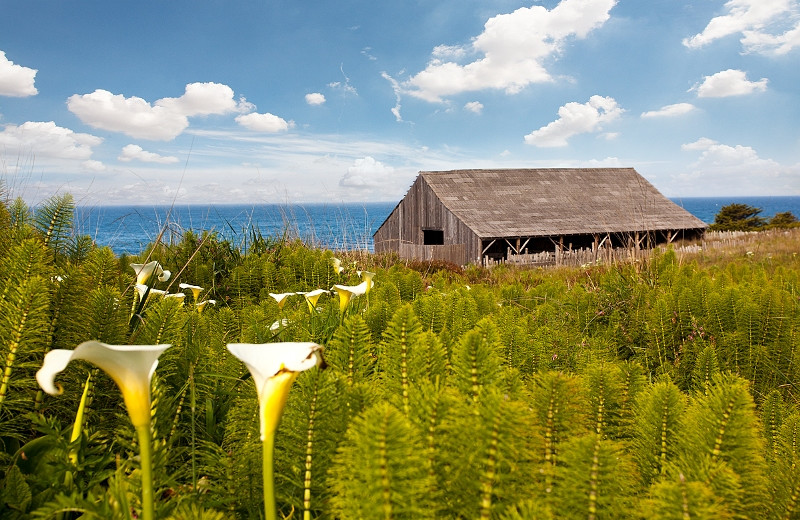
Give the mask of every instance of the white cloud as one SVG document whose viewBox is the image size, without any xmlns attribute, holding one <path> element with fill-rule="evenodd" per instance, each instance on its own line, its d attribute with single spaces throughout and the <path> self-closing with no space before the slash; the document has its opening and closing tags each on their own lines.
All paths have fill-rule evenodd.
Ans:
<svg viewBox="0 0 800 520">
<path fill-rule="evenodd" d="M 116 132 L 120 132 L 135 138 L 154 140 L 170 140 L 176 137 L 188 127 L 188 120 L 186 116 L 172 111 L 162 106 L 152 106 L 142 98 L 136 97 L 125 98 L 122 94 L 115 95 L 106 90 L 98 89 L 90 94 L 71 96 L 67 102 L 68 109 L 72 112 L 83 122 L 93 127 Z"/>
<path fill-rule="evenodd" d="M 681 150 L 689 152 L 700 152 L 699 158 L 689 166 L 689 171 L 675 178 L 675 189 L 680 190 L 685 195 L 699 195 L 704 196 L 711 192 L 723 195 L 766 195 L 781 190 L 784 194 L 795 195 L 800 193 L 800 167 L 786 167 L 776 161 L 759 157 L 757 151 L 751 147 L 740 145 L 730 146 L 706 137 L 702 137 L 696 141 L 682 145 Z"/>
<path fill-rule="evenodd" d="M 155 102 L 155 106 L 160 106 L 187 117 L 211 115 L 215 114 L 219 115 L 237 111 L 237 104 L 234 98 L 234 92 L 229 86 L 222 84 L 209 82 L 207 83 L 192 83 L 186 85 L 184 94 L 177 98 L 164 98 Z"/>
<path fill-rule="evenodd" d="M 683 44 L 690 48 L 699 48 L 719 39 L 735 34 L 742 34 L 741 42 L 746 52 L 755 52 L 767 54 L 784 54 L 800 45 L 800 7 L 797 0 L 729 0 L 724 6 L 725 14 L 712 18 L 702 32 L 683 40 Z"/>
<path fill-rule="evenodd" d="M 89 134 L 77 133 L 69 129 L 57 126 L 53 121 L 48 122 L 26 122 L 21 125 L 7 125 L 0 134 L 0 147 L 6 156 L 16 156 L 25 157 L 29 155 L 36 157 L 46 157 L 64 159 L 88 160 L 92 154 L 92 148 L 100 144 L 103 139 Z"/>
<path fill-rule="evenodd" d="M 464 108 L 467 110 L 477 114 L 481 113 L 484 107 L 482 103 L 476 101 L 472 101 L 465 104 Z"/>
<path fill-rule="evenodd" d="M 690 103 L 678 103 L 676 104 L 667 105 L 657 110 L 645 112 L 641 114 L 641 118 L 651 118 L 674 117 L 686 114 L 692 111 L 697 107 Z"/>
<path fill-rule="evenodd" d="M 320 93 L 310 93 L 305 95 L 305 100 L 308 105 L 315 106 L 321 105 L 325 103 L 326 99 L 324 95 Z"/>
<path fill-rule="evenodd" d="M 767 87 L 768 80 L 765 78 L 755 82 L 747 80 L 746 73 L 740 70 L 732 69 L 728 69 L 709 76 L 705 76 L 703 82 L 692 87 L 689 91 L 696 91 L 698 97 L 725 97 L 750 94 L 751 93 L 765 91 Z"/>
<path fill-rule="evenodd" d="M 559 118 L 545 126 L 525 136 L 526 143 L 540 147 L 558 147 L 567 146 L 569 138 L 577 134 L 593 132 L 601 129 L 602 124 L 617 119 L 624 111 L 613 98 L 593 95 L 587 103 L 583 104 L 575 102 L 570 102 L 559 108 L 558 113 Z"/>
<path fill-rule="evenodd" d="M 356 159 L 345 175 L 342 176 L 339 182 L 339 186 L 350 188 L 372 188 L 379 187 L 387 182 L 394 172 L 394 168 L 383 164 L 370 156 L 359 159 Z"/>
<path fill-rule="evenodd" d="M 96 128 L 123 133 L 135 138 L 154 140 L 170 140 L 175 138 L 189 126 L 188 117 L 236 112 L 242 104 L 249 105 L 242 99 L 239 106 L 233 98 L 233 90 L 225 85 L 214 83 L 194 83 L 186 85 L 185 92 L 181 97 L 159 99 L 152 105 L 142 98 L 134 97 L 126 98 L 122 95 L 99 89 L 90 94 L 72 96 L 67 100 L 68 109 L 84 122 Z"/>
<path fill-rule="evenodd" d="M 401 111 L 402 106 L 401 103 L 401 96 L 402 88 L 397 80 L 393 78 L 388 74 L 382 71 L 381 76 L 391 83 L 392 88 L 395 95 L 395 106 L 391 109 L 391 113 L 394 115 L 397 122 L 403 122 Z"/>
<path fill-rule="evenodd" d="M 465 92 L 487 89 L 498 89 L 513 94 L 530 84 L 551 81 L 551 76 L 544 66 L 544 61 L 558 55 L 570 37 L 585 38 L 591 30 L 601 26 L 610 18 L 609 12 L 618 0 L 563 0 L 550 11 L 541 6 L 523 7 L 511 13 L 498 15 L 486 21 L 483 33 L 474 38 L 469 46 L 458 47 L 441 45 L 436 47 L 426 68 L 404 83 L 404 89 L 411 95 L 430 102 L 441 102 L 443 97 Z M 464 65 L 449 60 L 458 59 L 469 55 L 478 55 L 475 60 Z"/>
<path fill-rule="evenodd" d="M 133 144 L 129 144 L 124 147 L 117 159 L 124 162 L 137 161 L 162 164 L 170 164 L 179 162 L 178 157 L 168 156 L 161 156 L 161 155 L 143 150 L 140 146 Z"/>
<path fill-rule="evenodd" d="M 280 117 L 269 113 L 259 114 L 261 113 L 251 113 L 244 115 L 239 115 L 234 119 L 238 124 L 250 130 L 269 133 L 275 133 L 287 131 L 293 124 L 293 122 L 288 122 Z"/>
<path fill-rule="evenodd" d="M 38 92 L 34 85 L 35 77 L 38 70 L 18 65 L 6 58 L 5 52 L 0 51 L 0 95 L 14 97 L 24 97 L 36 95 Z"/>
<path fill-rule="evenodd" d="M 81 165 L 84 170 L 98 173 L 103 172 L 107 170 L 106 166 L 100 161 L 91 159 L 84 161 Z"/>
</svg>

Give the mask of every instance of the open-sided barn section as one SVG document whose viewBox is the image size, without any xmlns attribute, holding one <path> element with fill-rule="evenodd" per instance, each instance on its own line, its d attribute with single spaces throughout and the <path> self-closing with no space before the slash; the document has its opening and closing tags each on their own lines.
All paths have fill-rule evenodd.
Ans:
<svg viewBox="0 0 800 520">
<path fill-rule="evenodd" d="M 513 259 L 541 251 L 560 252 L 588 248 L 594 250 L 611 247 L 648 248 L 658 243 L 671 242 L 678 238 L 696 238 L 706 230 L 706 224 L 665 197 L 633 168 L 583 168 L 579 169 L 527 169 L 463 170 L 421 172 L 405 196 L 373 235 L 375 252 L 396 251 L 401 258 L 440 259 L 461 264 Z"/>
</svg>

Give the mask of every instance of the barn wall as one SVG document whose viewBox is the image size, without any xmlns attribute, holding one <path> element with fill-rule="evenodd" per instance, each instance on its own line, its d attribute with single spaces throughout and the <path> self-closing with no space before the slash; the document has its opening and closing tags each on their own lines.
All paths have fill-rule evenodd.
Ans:
<svg viewBox="0 0 800 520">
<path fill-rule="evenodd" d="M 414 253 L 423 250 L 416 248 L 401 248 L 400 244 L 423 246 L 423 229 L 443 230 L 445 246 L 463 245 L 465 262 L 480 262 L 480 241 L 475 234 L 444 206 L 422 177 L 419 175 L 404 198 L 374 235 L 374 247 L 376 252 L 393 251 L 406 254 L 411 258 L 427 259 Z M 425 257 L 452 261 L 453 257 L 449 254 L 439 259 L 438 251 L 445 252 L 448 248 L 425 248 Z"/>
</svg>

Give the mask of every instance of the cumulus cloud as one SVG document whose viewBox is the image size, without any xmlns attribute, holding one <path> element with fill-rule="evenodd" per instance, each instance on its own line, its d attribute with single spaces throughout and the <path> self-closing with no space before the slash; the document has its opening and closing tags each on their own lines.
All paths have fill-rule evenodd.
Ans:
<svg viewBox="0 0 800 520">
<path fill-rule="evenodd" d="M 143 150 L 140 146 L 133 144 L 124 146 L 118 158 L 118 160 L 125 162 L 137 161 L 162 164 L 169 164 L 176 163 L 180 160 L 176 157 L 170 156 L 164 156 Z"/>
<path fill-rule="evenodd" d="M 686 114 L 692 111 L 697 107 L 690 103 L 678 103 L 676 104 L 667 105 L 657 110 L 644 112 L 641 114 L 641 118 L 651 118 L 674 117 Z"/>
<path fill-rule="evenodd" d="M 749 94 L 755 92 L 766 91 L 768 81 L 765 77 L 758 81 L 749 81 L 746 77 L 746 73 L 740 70 L 732 69 L 728 69 L 704 78 L 703 82 L 695 85 L 688 91 L 696 91 L 698 98 L 711 97 L 709 98 L 736 96 Z"/>
<path fill-rule="evenodd" d="M 498 15 L 489 19 L 485 24 L 483 32 L 472 40 L 469 46 L 438 46 L 433 50 L 432 58 L 425 69 L 413 76 L 403 84 L 405 90 L 411 95 L 430 102 L 440 102 L 444 97 L 464 92 L 492 89 L 498 89 L 512 94 L 531 84 L 551 81 L 551 76 L 544 66 L 545 61 L 558 55 L 571 38 L 586 38 L 589 32 L 603 25 L 610 17 L 609 12 L 618 0 L 563 0 L 550 11 L 542 6 L 523 7 L 511 13 Z M 476 56 L 474 60 L 464 65 L 455 61 L 467 56 Z"/>
<path fill-rule="evenodd" d="M 525 136 L 525 142 L 538 147 L 560 147 L 569 145 L 567 140 L 574 135 L 598 131 L 603 124 L 617 119 L 624 111 L 613 98 L 593 95 L 587 103 L 570 102 L 559 108 L 558 113 L 558 119 Z"/>
<path fill-rule="evenodd" d="M 394 167 L 387 166 L 370 156 L 365 157 L 355 160 L 352 166 L 348 168 L 347 173 L 342 176 L 339 182 L 339 186 L 350 188 L 374 188 L 379 187 L 387 182 L 394 172 Z"/>
<path fill-rule="evenodd" d="M 249 113 L 251 114 L 240 115 L 235 118 L 236 123 L 248 129 L 259 132 L 274 133 L 287 131 L 293 124 L 293 122 L 289 122 L 278 116 L 268 113 Z"/>
<path fill-rule="evenodd" d="M 35 95 L 39 92 L 34 85 L 35 78 L 37 70 L 19 65 L 8 59 L 3 51 L 0 51 L 0 95 L 12 97 L 25 97 Z"/>
<path fill-rule="evenodd" d="M 57 126 L 53 121 L 48 122 L 26 122 L 21 125 L 6 125 L 0 135 L 0 148 L 9 156 L 25 156 L 32 154 L 37 157 L 47 157 L 65 159 L 88 160 L 92 154 L 92 148 L 100 144 L 102 139 L 93 135 L 75 132 L 69 129 Z"/>
<path fill-rule="evenodd" d="M 474 113 L 479 114 L 481 113 L 484 107 L 482 103 L 475 101 L 471 101 L 473 102 L 467 102 L 464 107 L 465 109 Z"/>
<path fill-rule="evenodd" d="M 683 44 L 690 48 L 700 48 L 718 39 L 737 34 L 742 34 L 741 42 L 746 52 L 754 52 L 768 54 L 786 54 L 794 48 L 800 46 L 800 5 L 797 0 L 729 0 L 724 6 L 724 14 L 712 18 L 702 32 L 683 40 Z"/>
<path fill-rule="evenodd" d="M 222 84 L 209 82 L 207 83 L 192 83 L 186 85 L 184 94 L 177 98 L 163 98 L 155 102 L 155 106 L 160 106 L 187 117 L 229 113 L 237 111 L 237 104 L 234 98 L 234 92 L 229 86 Z"/>
<path fill-rule="evenodd" d="M 133 96 L 128 98 L 121 94 L 113 94 L 107 90 L 98 89 L 89 94 L 71 96 L 67 102 L 68 109 L 85 123 L 96 128 L 123 133 L 135 138 L 153 140 L 170 140 L 175 138 L 189 126 L 188 117 L 228 113 L 237 111 L 239 107 L 233 97 L 233 90 L 225 85 L 214 83 L 193 83 L 186 85 L 184 94 L 177 98 L 162 98 L 152 105 L 142 98 Z"/>
<path fill-rule="evenodd" d="M 308 105 L 315 106 L 321 105 L 325 103 L 326 99 L 324 95 L 320 93 L 310 93 L 305 95 L 305 100 Z"/>
<path fill-rule="evenodd" d="M 719 193 L 722 186 L 744 195 L 758 195 L 772 193 L 778 188 L 788 195 L 800 193 L 797 181 L 800 176 L 800 168 L 783 166 L 776 161 L 759 157 L 757 151 L 750 146 L 738 145 L 733 146 L 720 143 L 707 137 L 702 137 L 696 141 L 682 145 L 681 150 L 689 152 L 699 152 L 699 158 L 690 165 L 688 172 L 676 177 L 676 186 L 687 194 L 692 194 L 705 195 L 710 192 Z"/>
<path fill-rule="evenodd" d="M 89 159 L 81 163 L 82 168 L 86 171 L 97 173 L 103 172 L 107 170 L 106 166 L 101 161 Z"/>
</svg>

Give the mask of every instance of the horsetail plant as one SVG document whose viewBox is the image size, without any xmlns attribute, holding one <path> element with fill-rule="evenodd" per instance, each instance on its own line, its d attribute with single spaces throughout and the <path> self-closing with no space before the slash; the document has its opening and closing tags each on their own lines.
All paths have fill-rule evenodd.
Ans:
<svg viewBox="0 0 800 520">
<path fill-rule="evenodd" d="M 324 364 L 321 354 L 323 347 L 314 343 L 306 342 L 292 343 L 248 344 L 242 343 L 228 344 L 227 348 L 233 355 L 244 363 L 252 376 L 258 394 L 260 425 L 260 439 L 262 443 L 262 466 L 264 511 L 266 520 L 277 520 L 274 487 L 273 455 L 276 430 L 288 397 L 291 386 L 299 373 L 315 366 Z"/>
<path fill-rule="evenodd" d="M 71 360 L 78 359 L 89 361 L 102 369 L 113 379 L 120 389 L 130 418 L 137 433 L 140 449 L 142 496 L 142 520 L 154 520 L 154 512 L 151 443 L 151 401 L 150 384 L 157 365 L 159 356 L 172 345 L 110 345 L 96 341 L 86 341 L 73 350 L 55 349 L 47 353 L 42 366 L 36 374 L 37 381 L 44 391 L 52 395 L 60 395 L 64 389 L 55 383 L 55 376 L 64 370 Z"/>
</svg>

